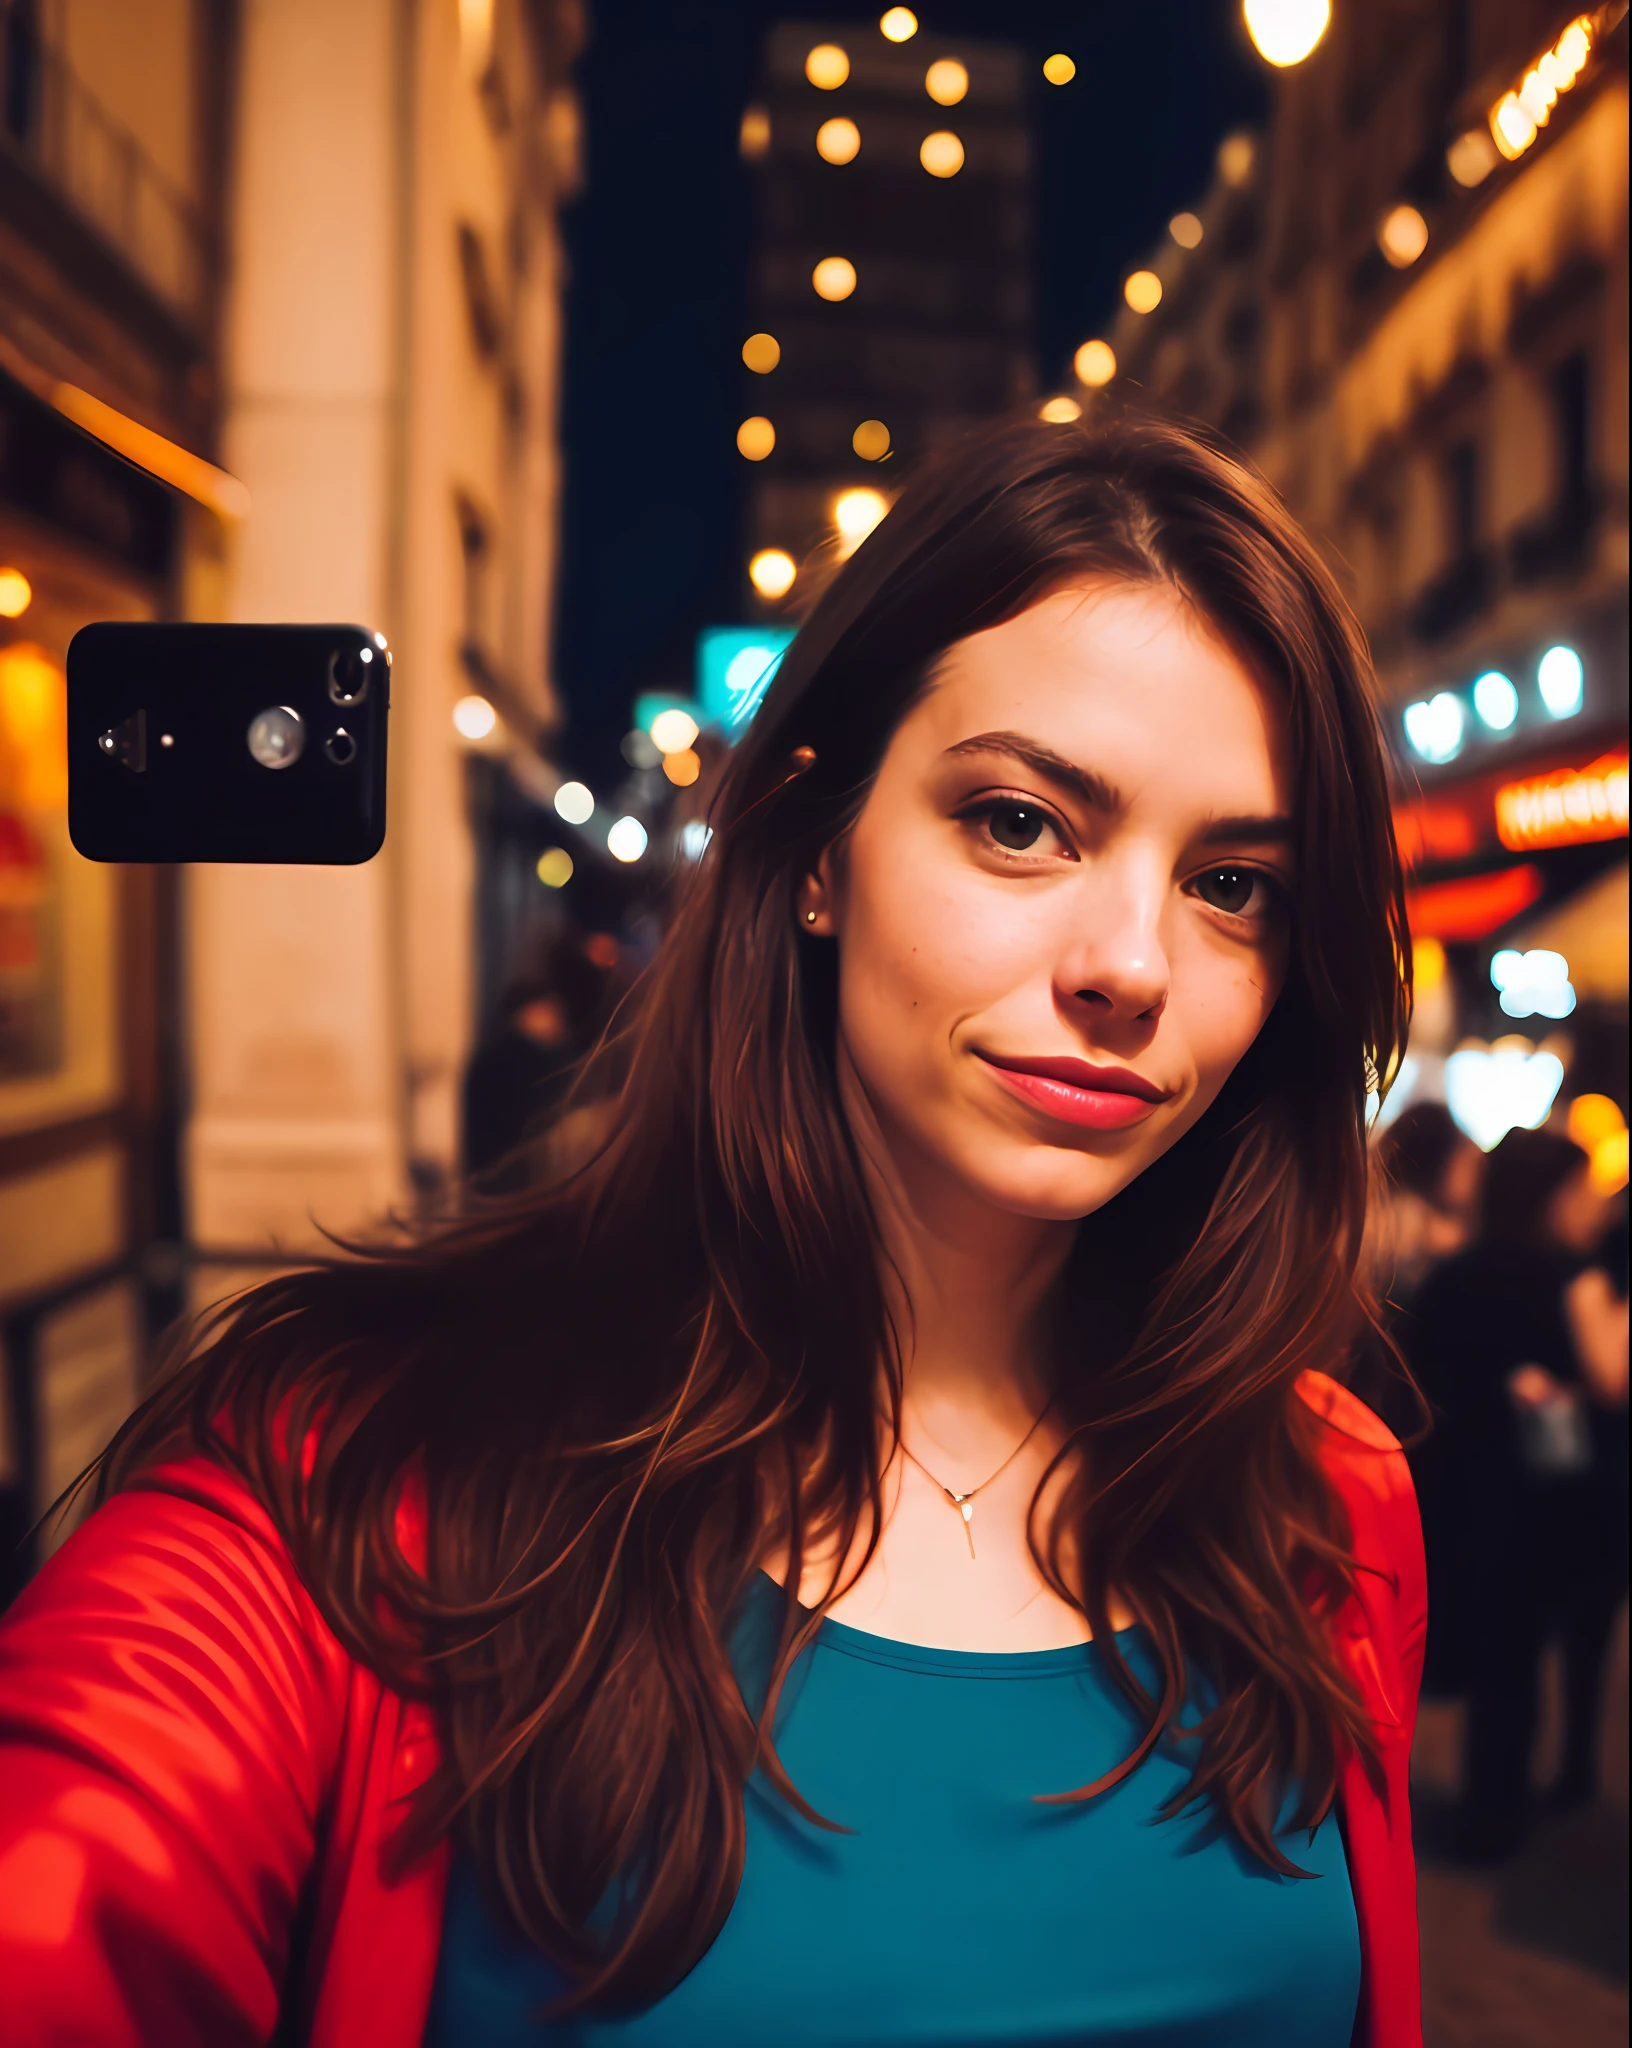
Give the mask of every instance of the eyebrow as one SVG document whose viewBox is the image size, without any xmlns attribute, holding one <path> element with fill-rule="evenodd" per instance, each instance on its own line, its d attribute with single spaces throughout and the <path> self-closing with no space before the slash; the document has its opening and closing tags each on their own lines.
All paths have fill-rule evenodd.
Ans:
<svg viewBox="0 0 1632 2048">
<path fill-rule="evenodd" d="M 1000 754 L 1018 760 L 1050 780 L 1073 791 L 1090 809 L 1112 814 L 1124 808 L 1123 794 L 1103 776 L 1084 768 L 1035 738 L 1009 730 L 979 734 L 945 749 L 944 758 L 954 759 L 977 754 Z M 1269 844 L 1287 846 L 1294 842 L 1294 820 L 1283 814 L 1230 816 L 1212 820 L 1198 836 L 1199 845 Z"/>
<path fill-rule="evenodd" d="M 1113 814 L 1125 807 L 1122 795 L 1106 778 L 1073 762 L 1039 740 L 1010 730 L 979 734 L 945 749 L 943 758 L 954 759 L 977 754 L 1001 754 L 1020 761 L 1059 786 L 1071 789 L 1089 808 Z"/>
</svg>

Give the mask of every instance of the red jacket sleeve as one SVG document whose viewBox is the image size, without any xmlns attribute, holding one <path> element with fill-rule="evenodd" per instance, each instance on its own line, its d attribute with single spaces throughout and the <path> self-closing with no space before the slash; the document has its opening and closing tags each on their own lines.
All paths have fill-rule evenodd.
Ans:
<svg viewBox="0 0 1632 2048">
<path fill-rule="evenodd" d="M 114 1496 L 73 1535 L 24 1593 L 0 1626 L 0 1976 L 10 2048 L 265 2043 L 276 2026 L 344 1716 L 348 1661 L 298 1581 L 270 1520 L 235 1478 L 194 1459 L 159 1483 Z"/>
</svg>

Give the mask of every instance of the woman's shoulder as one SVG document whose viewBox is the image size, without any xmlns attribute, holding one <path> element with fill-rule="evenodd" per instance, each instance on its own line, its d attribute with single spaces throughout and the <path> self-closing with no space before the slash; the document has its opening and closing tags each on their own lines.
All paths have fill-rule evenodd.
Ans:
<svg viewBox="0 0 1632 2048">
<path fill-rule="evenodd" d="M 1350 1544 L 1363 1586 L 1386 1585 L 1401 1608 L 1399 1620 L 1408 1632 L 1419 1627 L 1426 1600 L 1426 1577 L 1420 1516 L 1410 1467 L 1398 1439 L 1364 1402 L 1330 1375 L 1306 1369 L 1295 1384 L 1298 1396 L 1323 1425 L 1317 1446 L 1322 1468 L 1342 1503 L 1350 1525 Z"/>
<path fill-rule="evenodd" d="M 1374 1411 L 1350 1389 L 1334 1378 L 1318 1370 L 1310 1369 L 1301 1373 L 1296 1383 L 1296 1391 L 1305 1404 L 1342 1438 L 1371 1452 L 1403 1454 L 1399 1440 Z"/>
</svg>

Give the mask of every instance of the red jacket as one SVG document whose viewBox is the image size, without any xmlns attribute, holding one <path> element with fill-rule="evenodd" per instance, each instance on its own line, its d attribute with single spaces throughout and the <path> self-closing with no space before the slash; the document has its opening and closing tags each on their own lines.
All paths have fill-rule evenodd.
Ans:
<svg viewBox="0 0 1632 2048">
<path fill-rule="evenodd" d="M 419 2048 L 439 1945 L 447 1849 L 389 1883 L 381 1857 L 405 1793 L 421 1782 L 436 1752 L 429 1712 L 403 1702 L 342 1650 L 299 1580 L 265 1510 L 235 1476 L 203 1456 L 174 1465 L 108 1502 L 57 1552 L 0 1627 L 0 2029 L 11 2048 L 189 2048 L 281 2039 L 323 2048 Z M 1377 1785 L 1352 1761 L 1342 1780 L 1342 1811 L 1362 1946 L 1361 2048 L 1420 2048 L 1417 1930 L 1407 1782 L 1426 1611 L 1421 1537 L 1411 1481 L 1397 1443 L 1363 1405 L 1323 1374 L 1305 1374 L 1299 1392 L 1326 1421 L 1324 1460 L 1351 1516 L 1361 1589 L 1335 1621 L 1341 1649 L 1375 1717 L 1384 1765 Z"/>
</svg>

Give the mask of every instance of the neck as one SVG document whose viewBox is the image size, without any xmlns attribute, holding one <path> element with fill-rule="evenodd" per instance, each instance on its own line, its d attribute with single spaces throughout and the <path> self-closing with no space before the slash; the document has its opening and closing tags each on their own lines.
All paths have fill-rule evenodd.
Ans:
<svg viewBox="0 0 1632 2048">
<path fill-rule="evenodd" d="M 1048 1327 L 1053 1294 L 1076 1234 L 1076 1222 L 1034 1218 L 996 1208 L 971 1193 L 899 1129 L 887 1126 L 864 1092 L 840 1046 L 839 1084 L 882 1240 L 884 1293 L 899 1335 L 908 1441 L 916 1425 L 935 1442 L 955 1452 L 975 1454 L 1019 1439 L 1047 1403 L 1051 1390 Z"/>
</svg>

